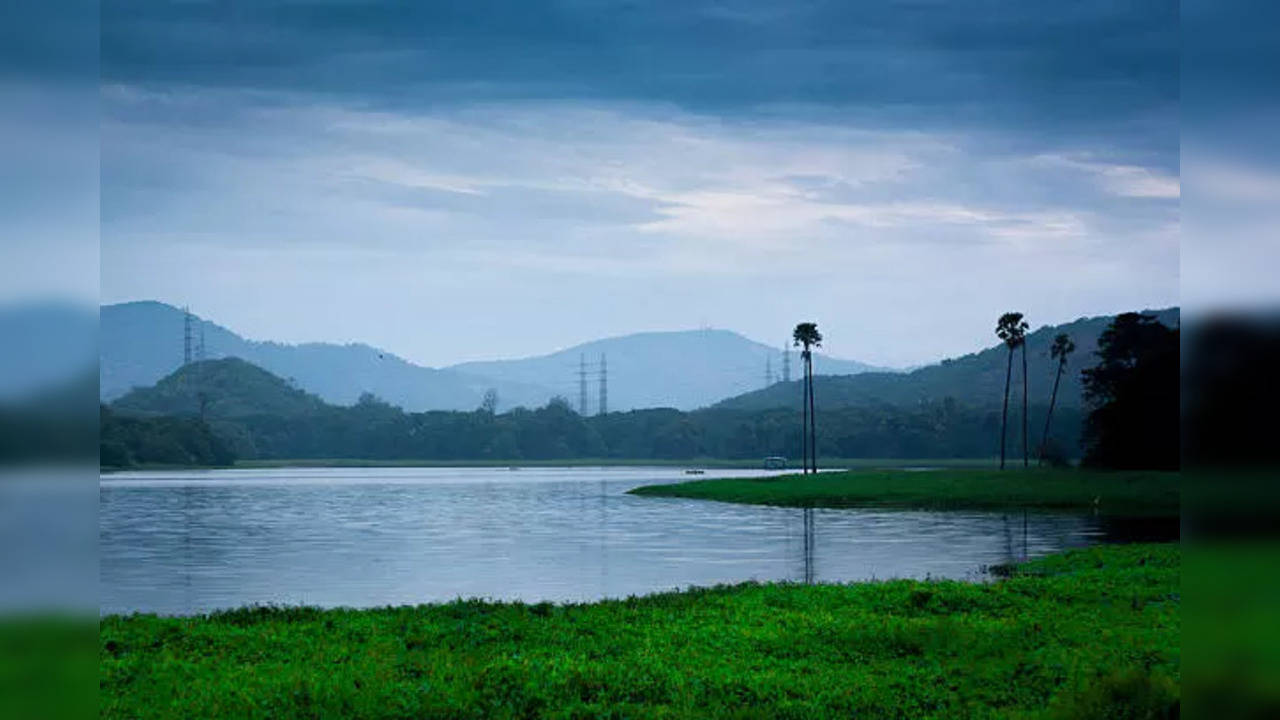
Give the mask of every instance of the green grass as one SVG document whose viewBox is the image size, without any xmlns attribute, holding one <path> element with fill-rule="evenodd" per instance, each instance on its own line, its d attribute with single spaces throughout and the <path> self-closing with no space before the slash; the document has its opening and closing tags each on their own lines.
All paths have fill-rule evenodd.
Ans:
<svg viewBox="0 0 1280 720">
<path fill-rule="evenodd" d="M 251 608 L 199 617 L 110 616 L 100 626 L 100 715 L 106 717 L 596 718 L 764 718 L 1163 717 L 1177 710 L 1180 676 L 1180 551 L 1176 545 L 1097 546 L 1033 562 L 995 583 L 896 581 L 842 585 L 748 584 L 577 605 L 533 605 L 468 601 L 439 605 L 361 610 Z"/>
<path fill-rule="evenodd" d="M 949 469 L 924 471 L 866 470 L 759 478 L 711 479 L 672 484 L 643 486 L 630 491 L 634 494 L 653 497 L 676 497 L 751 504 L 832 508 L 883 507 L 948 510 L 967 509 L 999 510 L 1018 509 L 1061 511 L 1093 511 L 1114 516 L 1178 516 L 1180 501 L 1180 477 L 1178 473 L 1147 472 L 1096 472 L 1072 469 L 992 470 Z"/>
</svg>

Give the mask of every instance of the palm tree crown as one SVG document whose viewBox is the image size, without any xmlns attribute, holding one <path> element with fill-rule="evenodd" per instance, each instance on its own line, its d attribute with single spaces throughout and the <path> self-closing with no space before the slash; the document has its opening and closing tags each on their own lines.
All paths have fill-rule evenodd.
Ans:
<svg viewBox="0 0 1280 720">
<path fill-rule="evenodd" d="M 818 330 L 816 323 L 807 322 L 797 324 L 793 332 L 793 346 L 803 346 L 805 354 L 809 352 L 811 347 L 821 347 L 823 336 Z"/>
<path fill-rule="evenodd" d="M 1000 316 L 995 333 L 1011 350 L 1024 343 L 1026 332 L 1030 328 L 1022 313 L 1014 312 L 1007 312 Z"/>
<path fill-rule="evenodd" d="M 1056 336 L 1052 344 L 1050 351 L 1051 357 L 1061 363 L 1065 363 L 1067 357 L 1077 348 L 1069 335 L 1063 333 Z"/>
</svg>

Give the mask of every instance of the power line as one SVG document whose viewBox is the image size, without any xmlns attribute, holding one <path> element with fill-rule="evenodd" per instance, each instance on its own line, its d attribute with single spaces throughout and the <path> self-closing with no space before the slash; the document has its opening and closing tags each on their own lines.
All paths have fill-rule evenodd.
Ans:
<svg viewBox="0 0 1280 720">
<path fill-rule="evenodd" d="M 585 417 L 587 414 L 587 372 L 586 368 L 585 353 L 580 356 L 580 361 L 578 373 L 579 385 L 579 414 Z"/>
<path fill-rule="evenodd" d="M 607 368 L 607 359 L 603 352 L 600 357 L 599 386 L 599 399 L 598 415 L 606 415 L 608 411 L 608 390 L 607 383 L 608 379 Z"/>
<path fill-rule="evenodd" d="M 192 316 L 188 306 L 183 306 L 184 320 L 184 355 L 183 366 L 191 364 L 193 358 L 192 353 L 193 349 L 192 344 L 193 340 L 192 331 Z"/>
</svg>

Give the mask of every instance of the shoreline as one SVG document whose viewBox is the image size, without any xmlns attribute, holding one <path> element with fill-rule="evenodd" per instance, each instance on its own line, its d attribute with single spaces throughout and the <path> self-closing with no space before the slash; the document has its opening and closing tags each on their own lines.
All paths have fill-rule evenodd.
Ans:
<svg viewBox="0 0 1280 720">
<path fill-rule="evenodd" d="M 934 472 L 910 472 L 899 469 L 855 470 L 809 475 L 788 474 L 759 478 L 713 478 L 637 487 L 627 492 L 642 497 L 690 499 L 785 507 L 849 509 L 897 509 L 939 511 L 990 511 L 1083 512 L 1110 517 L 1180 517 L 1181 474 L 1176 472 L 1141 471 L 1104 471 L 1036 468 L 1015 470 L 945 469 Z"/>
<path fill-rule="evenodd" d="M 843 584 L 740 584 L 567 605 L 464 601 L 429 605 L 325 610 L 303 607 L 250 607 L 198 616 L 112 615 L 99 618 L 101 717 L 205 716 L 343 717 L 605 715 L 648 717 L 725 715 L 826 717 L 911 715 L 945 717 L 1090 709 L 1080 717 L 1178 707 L 1181 627 L 1180 597 L 1181 549 L 1176 543 L 1089 547 L 1019 563 L 1010 577 L 989 582 L 888 580 Z"/>
<path fill-rule="evenodd" d="M 315 459 L 299 458 L 272 460 L 243 460 L 229 466 L 218 466 L 151 464 L 132 467 L 99 467 L 102 474 L 143 471 L 269 469 L 288 468 L 485 468 L 530 467 L 565 468 L 588 467 L 642 467 L 720 469 L 766 469 L 760 459 L 739 460 L 717 458 L 669 459 L 593 458 L 537 460 L 440 460 L 422 459 L 380 460 L 347 458 Z M 996 461 L 989 458 L 948 458 L 940 459 L 918 458 L 828 458 L 821 460 L 823 472 L 852 469 L 936 468 L 940 469 L 993 467 Z M 793 468 L 780 468 L 785 472 Z"/>
</svg>

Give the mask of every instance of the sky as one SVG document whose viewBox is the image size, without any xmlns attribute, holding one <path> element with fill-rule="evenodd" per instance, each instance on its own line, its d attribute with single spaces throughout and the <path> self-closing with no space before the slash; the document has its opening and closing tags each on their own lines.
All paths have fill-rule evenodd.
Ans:
<svg viewBox="0 0 1280 720">
<path fill-rule="evenodd" d="M 994 344 L 994 320 L 1006 310 L 1021 310 L 1034 327 L 1095 315 L 1180 303 L 1179 11 L 1177 2 L 1092 0 L 1064 4 L 1021 0 L 852 2 L 745 0 L 654 2 L 587 0 L 454 3 L 236 0 L 104 3 L 101 13 L 100 298 L 105 303 L 151 298 L 181 305 L 255 340 L 367 342 L 426 365 L 539 354 L 608 335 L 714 326 L 781 346 L 797 321 L 818 321 L 829 354 L 891 367 L 924 364 Z"/>
</svg>

